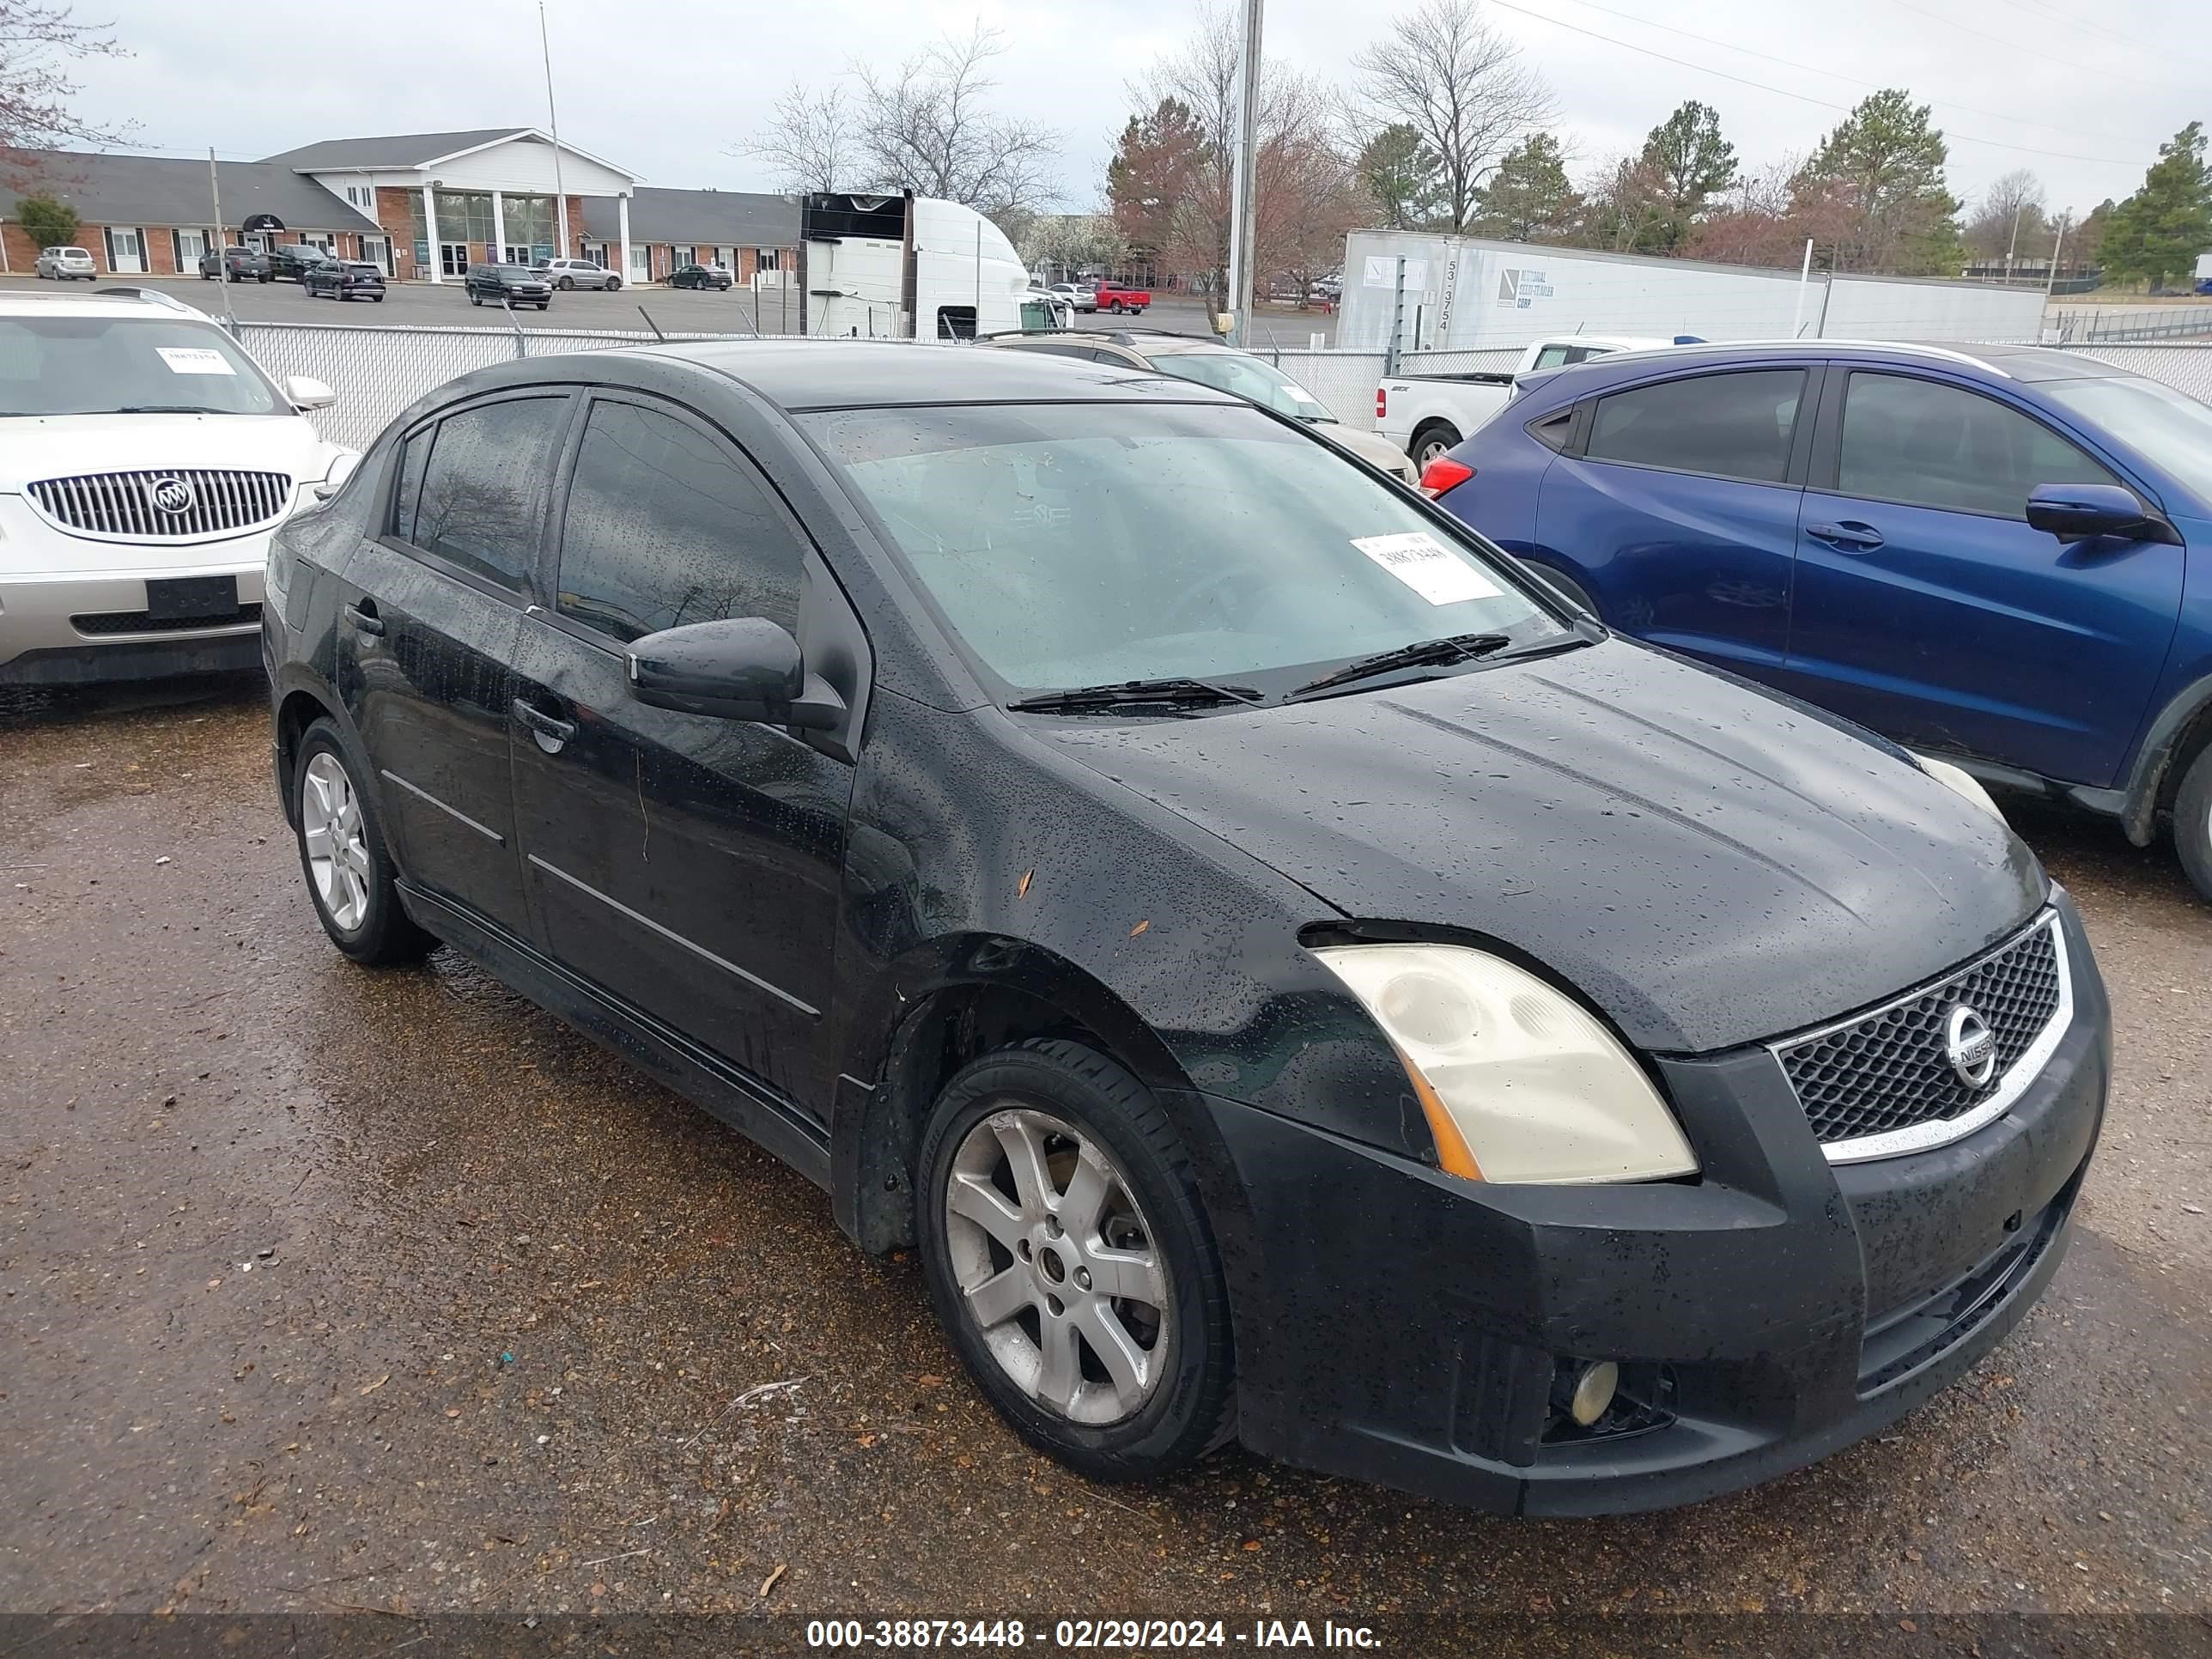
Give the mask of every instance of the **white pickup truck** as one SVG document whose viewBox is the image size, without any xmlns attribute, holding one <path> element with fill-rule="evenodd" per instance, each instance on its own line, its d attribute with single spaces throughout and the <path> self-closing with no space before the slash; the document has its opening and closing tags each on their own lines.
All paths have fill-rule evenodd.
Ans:
<svg viewBox="0 0 2212 1659">
<path fill-rule="evenodd" d="M 1514 370 L 1394 377 L 1380 381 L 1376 392 L 1375 425 L 1377 433 L 1407 451 L 1419 469 L 1457 444 L 1510 402 L 1515 381 L 1522 373 L 1566 366 L 1617 351 L 1655 348 L 1679 343 L 1675 339 L 1575 336 L 1536 341 L 1527 347 Z"/>
</svg>

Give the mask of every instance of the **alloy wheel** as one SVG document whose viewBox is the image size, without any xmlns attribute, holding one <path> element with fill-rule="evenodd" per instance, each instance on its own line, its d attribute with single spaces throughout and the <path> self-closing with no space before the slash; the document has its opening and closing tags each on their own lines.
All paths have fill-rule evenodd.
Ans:
<svg viewBox="0 0 2212 1659">
<path fill-rule="evenodd" d="M 1157 1393 L 1172 1363 L 1171 1299 L 1163 1255 L 1123 1174 L 1102 1144 L 1050 1115 L 1010 1103 L 981 1119 L 963 1139 L 953 1159 L 944 1195 L 947 1249 L 964 1310 L 1006 1376 L 1039 1405 L 1077 1423 L 1105 1426 L 1134 1417 Z"/>
<path fill-rule="evenodd" d="M 372 875 L 360 805 L 350 779 L 336 756 L 326 750 L 314 754 L 301 770 L 300 823 L 309 871 L 319 901 L 337 927 L 349 933 L 361 928 L 367 917 Z"/>
</svg>

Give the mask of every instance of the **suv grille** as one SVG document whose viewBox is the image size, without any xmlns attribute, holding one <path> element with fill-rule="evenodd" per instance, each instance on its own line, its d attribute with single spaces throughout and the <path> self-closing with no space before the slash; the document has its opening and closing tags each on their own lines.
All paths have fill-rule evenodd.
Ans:
<svg viewBox="0 0 2212 1659">
<path fill-rule="evenodd" d="M 1929 1126 L 1955 1125 L 1960 1134 L 1989 1120 L 2026 1088 L 2071 1007 L 2056 916 L 2045 915 L 2008 944 L 1923 989 L 1837 1026 L 1774 1046 L 1775 1051 L 1831 1159 L 1859 1143 Z M 1986 1083 L 1975 1087 L 1959 1074 L 1948 1055 L 1947 1025 L 1953 1010 L 1964 1006 L 1977 1012 L 1996 1036 L 1996 1063 Z M 1866 1157 L 1955 1139 L 1939 1132 L 1911 1146 L 1864 1146 Z"/>
<path fill-rule="evenodd" d="M 30 495 L 43 515 L 61 527 L 95 537 L 158 542 L 191 540 L 272 526 L 282 517 L 291 495 L 292 480 L 283 473 L 219 469 L 182 469 L 97 474 L 37 481 L 29 485 Z"/>
</svg>

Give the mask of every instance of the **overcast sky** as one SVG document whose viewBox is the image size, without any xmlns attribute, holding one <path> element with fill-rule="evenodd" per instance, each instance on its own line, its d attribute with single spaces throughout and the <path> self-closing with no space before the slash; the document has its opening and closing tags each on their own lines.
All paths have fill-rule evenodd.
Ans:
<svg viewBox="0 0 2212 1659">
<path fill-rule="evenodd" d="M 1900 83 L 1928 102 L 1951 138 L 1951 187 L 1970 201 L 1998 173 L 2026 165 L 2045 179 L 2052 207 L 2082 209 L 2133 191 L 2160 143 L 2191 118 L 2212 118 L 2212 30 L 2203 0 L 1494 0 L 1487 15 L 1518 40 L 1559 95 L 1561 131 L 1578 171 L 1626 149 L 1685 97 L 1712 103 L 1747 164 L 1806 151 L 1868 89 Z M 1186 35 L 1200 12 L 1195 0 L 1008 4 L 1001 0 L 547 0 L 563 138 L 662 185 L 769 188 L 760 164 L 731 153 L 789 81 L 833 77 L 855 56 L 889 64 L 978 17 L 1006 30 L 1012 49 L 996 65 L 1002 106 L 1062 132 L 1065 208 L 1096 206 L 1112 140 L 1131 107 L 1126 84 Z M 535 0 L 375 0 L 362 7 L 79 0 L 81 17 L 112 16 L 132 58 L 77 65 L 82 113 L 104 124 L 132 121 L 150 151 L 250 159 L 319 137 L 545 123 Z M 1342 79 L 1349 57 L 1414 0 L 1267 0 L 1266 53 L 1309 71 Z"/>
</svg>

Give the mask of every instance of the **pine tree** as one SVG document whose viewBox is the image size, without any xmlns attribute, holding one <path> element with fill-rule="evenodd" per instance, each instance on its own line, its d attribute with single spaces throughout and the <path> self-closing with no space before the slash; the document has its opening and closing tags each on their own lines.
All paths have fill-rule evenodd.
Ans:
<svg viewBox="0 0 2212 1659">
<path fill-rule="evenodd" d="M 2155 287 L 2192 270 L 2197 256 L 2212 246 L 2212 173 L 2206 162 L 2207 139 L 2201 122 L 2191 122 L 2160 149 L 2160 160 L 2148 169 L 2141 189 L 2113 210 L 2100 248 L 2106 275 L 2124 280 L 2146 279 Z"/>
<path fill-rule="evenodd" d="M 1962 248 L 1956 218 L 1960 204 L 1947 188 L 1944 172 L 1948 146 L 1931 121 L 1928 105 L 1913 106 L 1905 90 L 1892 88 L 1870 94 L 1825 139 L 1795 184 L 1801 205 L 1816 204 L 1839 221 L 1832 248 L 1834 270 L 1907 275 L 1955 271 Z"/>
<path fill-rule="evenodd" d="M 1359 181 L 1380 210 L 1384 228 L 1416 229 L 1429 227 L 1443 208 L 1441 162 L 1414 127 L 1403 122 L 1382 126 L 1362 148 L 1358 166 Z"/>
<path fill-rule="evenodd" d="M 1476 227 L 1486 234 L 1516 241 L 1556 240 L 1564 238 L 1578 218 L 1583 204 L 1565 173 L 1564 155 L 1558 139 L 1547 132 L 1532 133 L 1504 155 L 1487 186 L 1480 193 L 1480 215 Z"/>
<path fill-rule="evenodd" d="M 1722 137 L 1717 111 L 1696 100 L 1686 101 L 1648 135 L 1638 161 L 1656 185 L 1663 207 L 1663 218 L 1651 245 L 1667 252 L 1678 248 L 1714 198 L 1734 185 L 1737 173 L 1735 149 Z"/>
</svg>

